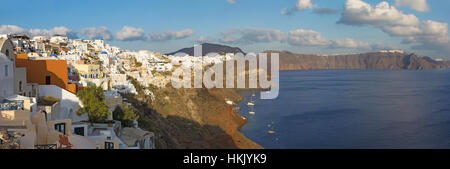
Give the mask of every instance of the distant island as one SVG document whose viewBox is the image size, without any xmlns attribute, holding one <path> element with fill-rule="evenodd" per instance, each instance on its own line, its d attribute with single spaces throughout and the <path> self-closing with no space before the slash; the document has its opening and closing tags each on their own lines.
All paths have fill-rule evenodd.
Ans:
<svg viewBox="0 0 450 169">
<path fill-rule="evenodd" d="M 412 53 L 407 53 L 400 50 L 388 50 L 377 52 L 354 54 L 325 55 L 307 54 L 298 54 L 287 51 L 267 50 L 262 53 L 269 53 L 269 57 L 271 53 L 279 53 L 280 59 L 280 70 L 321 70 L 344 69 L 358 69 L 395 70 L 399 70 L 403 69 L 408 70 L 437 69 L 450 68 L 450 61 L 436 60 L 429 57 L 422 57 Z M 241 53 L 246 54 L 240 48 L 223 45 L 207 43 L 204 43 L 202 47 L 202 56 L 211 53 L 225 54 L 228 53 Z M 165 55 L 173 55 L 177 53 L 182 52 L 192 56 L 194 56 L 194 47 L 189 48 L 185 48 Z"/>
<path fill-rule="evenodd" d="M 240 48 L 236 47 L 232 47 L 224 45 L 215 44 L 209 43 L 203 43 L 202 46 L 202 56 L 205 56 L 210 53 L 217 53 L 221 55 L 223 55 L 227 53 L 241 53 L 245 54 Z M 189 47 L 191 48 L 185 48 L 178 50 L 178 51 L 166 54 L 167 55 L 174 55 L 177 53 L 183 53 L 187 54 L 191 56 L 194 56 L 194 47 Z"/>
<path fill-rule="evenodd" d="M 329 55 L 300 54 L 296 54 L 285 51 L 265 51 L 265 53 L 279 53 L 280 57 L 280 70 L 316 70 L 339 69 L 362 69 L 391 70 L 398 70 L 403 69 L 410 70 L 433 69 L 449 68 L 450 66 L 449 61 L 437 61 L 429 57 L 421 57 L 414 54 L 410 54 L 402 52 L 390 51 L 377 52 L 357 54 Z"/>
</svg>

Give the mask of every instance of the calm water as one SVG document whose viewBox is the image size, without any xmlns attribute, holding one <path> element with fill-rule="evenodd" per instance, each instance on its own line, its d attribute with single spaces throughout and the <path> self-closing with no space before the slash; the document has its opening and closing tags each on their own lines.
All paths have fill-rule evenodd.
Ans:
<svg viewBox="0 0 450 169">
<path fill-rule="evenodd" d="M 285 148 L 419 148 L 450 148 L 450 70 L 418 71 L 350 71 L 346 70 L 334 71 L 326 71 L 290 71 L 280 72 L 280 96 L 275 100 L 256 100 L 255 115 L 248 115 L 249 109 L 247 103 L 250 93 L 246 92 L 246 100 L 240 103 L 241 109 L 239 113 L 249 118 L 249 123 L 240 130 L 249 138 L 266 148 L 272 149 Z M 269 135 L 268 130 L 276 130 L 275 134 Z"/>
</svg>

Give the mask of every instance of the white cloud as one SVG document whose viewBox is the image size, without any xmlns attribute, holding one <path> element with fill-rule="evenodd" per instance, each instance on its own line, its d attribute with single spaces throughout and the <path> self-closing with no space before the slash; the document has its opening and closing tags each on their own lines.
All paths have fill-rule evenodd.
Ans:
<svg viewBox="0 0 450 169">
<path fill-rule="evenodd" d="M 72 29 L 62 26 L 55 27 L 51 29 L 33 29 L 27 30 L 15 25 L 3 25 L 1 26 L 0 27 L 0 34 L 6 34 L 23 33 L 28 34 L 32 36 L 48 36 L 59 35 L 63 35 L 67 36 L 71 38 L 75 38 L 77 37 L 77 33 L 72 30 Z"/>
<path fill-rule="evenodd" d="M 404 6 L 408 7 L 414 10 L 421 12 L 426 12 L 430 10 L 428 5 L 427 0 L 395 0 L 395 5 L 399 7 Z"/>
<path fill-rule="evenodd" d="M 384 1 L 373 7 L 371 5 L 360 0 L 347 0 L 344 7 L 344 11 L 342 12 L 342 16 L 338 23 L 361 26 L 381 26 L 390 25 L 394 26 L 399 25 L 416 25 L 419 21 L 417 17 L 411 14 L 405 14 L 401 11 L 397 10 L 394 6 L 390 6 L 389 3 Z"/>
<path fill-rule="evenodd" d="M 448 25 L 447 23 L 437 22 L 435 21 L 428 20 L 424 21 L 419 23 L 420 24 L 405 26 L 388 26 L 382 27 L 383 31 L 393 36 L 433 36 L 437 38 L 444 37 L 448 37 Z"/>
<path fill-rule="evenodd" d="M 217 41 L 212 38 L 203 36 L 201 36 L 199 37 L 193 41 L 192 42 L 201 44 L 204 43 L 209 43 Z"/>
<path fill-rule="evenodd" d="M 111 40 L 113 37 L 112 33 L 105 27 L 94 28 L 94 27 L 92 28 L 85 28 L 81 29 L 81 33 L 88 37 L 88 38 L 93 39 L 98 39 Z"/>
<path fill-rule="evenodd" d="M 326 39 L 322 38 L 320 33 L 312 30 L 297 29 L 289 32 L 289 36 L 288 40 L 289 44 L 296 46 L 300 46 L 305 45 L 309 46 L 324 45 L 328 45 L 329 43 Z"/>
<path fill-rule="evenodd" d="M 306 9 L 311 9 L 313 8 L 313 4 L 312 4 L 311 0 L 298 0 L 296 5 L 296 9 L 300 11 Z"/>
<path fill-rule="evenodd" d="M 330 43 L 330 47 L 333 48 L 352 48 L 367 49 L 371 49 L 371 46 L 366 42 L 362 42 L 354 40 L 349 38 L 344 38 L 346 39 L 338 40 L 331 40 Z"/>
<path fill-rule="evenodd" d="M 311 0 L 298 0 L 296 6 L 292 8 L 284 8 L 281 13 L 281 14 L 285 15 L 289 15 L 295 12 L 296 11 L 300 11 L 308 9 L 314 9 L 312 8 L 316 5 L 314 5 Z"/>
<path fill-rule="evenodd" d="M 63 26 L 59 26 L 51 29 L 31 29 L 28 31 L 31 36 L 45 36 L 62 35 L 67 36 L 70 38 L 77 38 L 76 32 L 75 32 L 71 29 Z"/>
<path fill-rule="evenodd" d="M 299 46 L 316 46 L 334 49 L 341 48 L 348 48 L 362 50 L 371 50 L 386 49 L 397 48 L 391 45 L 385 45 L 378 43 L 370 44 L 366 42 L 357 41 L 353 39 L 349 38 L 345 38 L 340 40 L 328 40 L 322 37 L 320 32 L 312 30 L 298 29 L 290 31 L 287 33 L 281 32 L 283 31 L 273 29 L 253 28 L 247 29 L 241 29 L 224 32 L 222 32 L 221 37 L 218 41 L 222 43 L 233 44 L 242 44 L 269 43 L 271 42 L 286 43 L 292 46 L 298 47 Z M 201 37 L 197 40 L 201 42 L 208 38 Z"/>
<path fill-rule="evenodd" d="M 338 13 L 338 11 L 334 9 L 328 8 L 319 8 L 318 5 L 314 4 L 313 1 L 314 0 L 297 0 L 297 2 L 296 6 L 289 8 L 283 8 L 281 12 L 282 15 L 290 15 L 294 13 L 294 12 L 306 10 L 313 10 L 311 11 L 315 14 L 326 15 L 330 15 Z"/>
<path fill-rule="evenodd" d="M 170 40 L 183 39 L 188 37 L 194 34 L 194 31 L 190 29 L 184 29 L 186 30 L 178 31 L 167 31 L 163 33 L 157 34 L 159 33 L 154 33 L 150 34 L 149 40 L 152 41 L 165 41 Z"/>
<path fill-rule="evenodd" d="M 141 40 L 145 40 L 145 36 L 144 31 L 142 28 L 136 28 L 127 26 L 123 26 L 123 29 L 116 33 L 115 35 L 115 39 L 123 41 L 128 41 Z"/>
<path fill-rule="evenodd" d="M 297 29 L 289 32 L 288 43 L 293 46 L 321 46 L 334 49 L 342 48 L 351 49 L 355 49 L 365 51 L 375 51 L 387 49 L 398 49 L 398 47 L 391 45 L 386 45 L 382 43 L 376 43 L 370 44 L 366 42 L 359 41 L 349 38 L 340 39 L 336 40 L 328 40 L 322 37 L 320 33 L 312 30 Z"/>
<path fill-rule="evenodd" d="M 218 40 L 221 42 L 226 43 L 241 43 L 245 44 L 258 43 L 272 42 L 285 40 L 287 38 L 286 37 L 285 33 L 284 33 L 279 30 L 270 29 L 256 28 L 251 28 L 247 29 L 242 29 L 225 32 L 222 33 L 222 37 Z"/>
<path fill-rule="evenodd" d="M 450 46 L 448 34 L 448 24 L 446 23 L 429 20 L 421 21 L 413 14 L 405 14 L 401 11 L 397 10 L 394 6 L 390 6 L 388 2 L 382 2 L 373 7 L 371 5 L 360 0 L 347 0 L 340 20 L 338 23 L 350 25 L 363 26 L 371 26 L 379 28 L 391 36 L 404 37 L 403 44 L 415 44 L 415 49 L 426 50 L 424 49 L 434 50 L 437 52 L 445 53 L 449 51 L 449 46 Z"/>
<path fill-rule="evenodd" d="M 14 25 L 1 25 L 0 28 L 0 34 L 7 34 L 22 33 L 26 31 L 26 30 L 18 26 Z"/>
</svg>

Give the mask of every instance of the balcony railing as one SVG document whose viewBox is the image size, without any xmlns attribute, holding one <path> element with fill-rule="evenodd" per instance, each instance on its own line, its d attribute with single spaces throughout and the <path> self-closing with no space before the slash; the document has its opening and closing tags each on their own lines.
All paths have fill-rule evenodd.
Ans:
<svg viewBox="0 0 450 169">
<path fill-rule="evenodd" d="M 24 101 L 11 101 L 3 100 L 5 101 L 0 101 L 0 110 L 24 110 Z"/>
<path fill-rule="evenodd" d="M 36 146 L 35 144 L 35 149 L 57 149 L 57 144 L 37 144 Z"/>
</svg>

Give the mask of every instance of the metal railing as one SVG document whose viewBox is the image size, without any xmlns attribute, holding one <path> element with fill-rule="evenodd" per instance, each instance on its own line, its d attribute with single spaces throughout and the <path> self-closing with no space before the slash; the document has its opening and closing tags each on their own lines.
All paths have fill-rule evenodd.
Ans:
<svg viewBox="0 0 450 169">
<path fill-rule="evenodd" d="M 36 146 L 35 144 L 35 149 L 57 149 L 57 144 L 37 144 Z"/>
<path fill-rule="evenodd" d="M 24 101 L 2 101 L 4 102 L 0 102 L 0 110 L 23 110 L 24 108 Z"/>
</svg>

